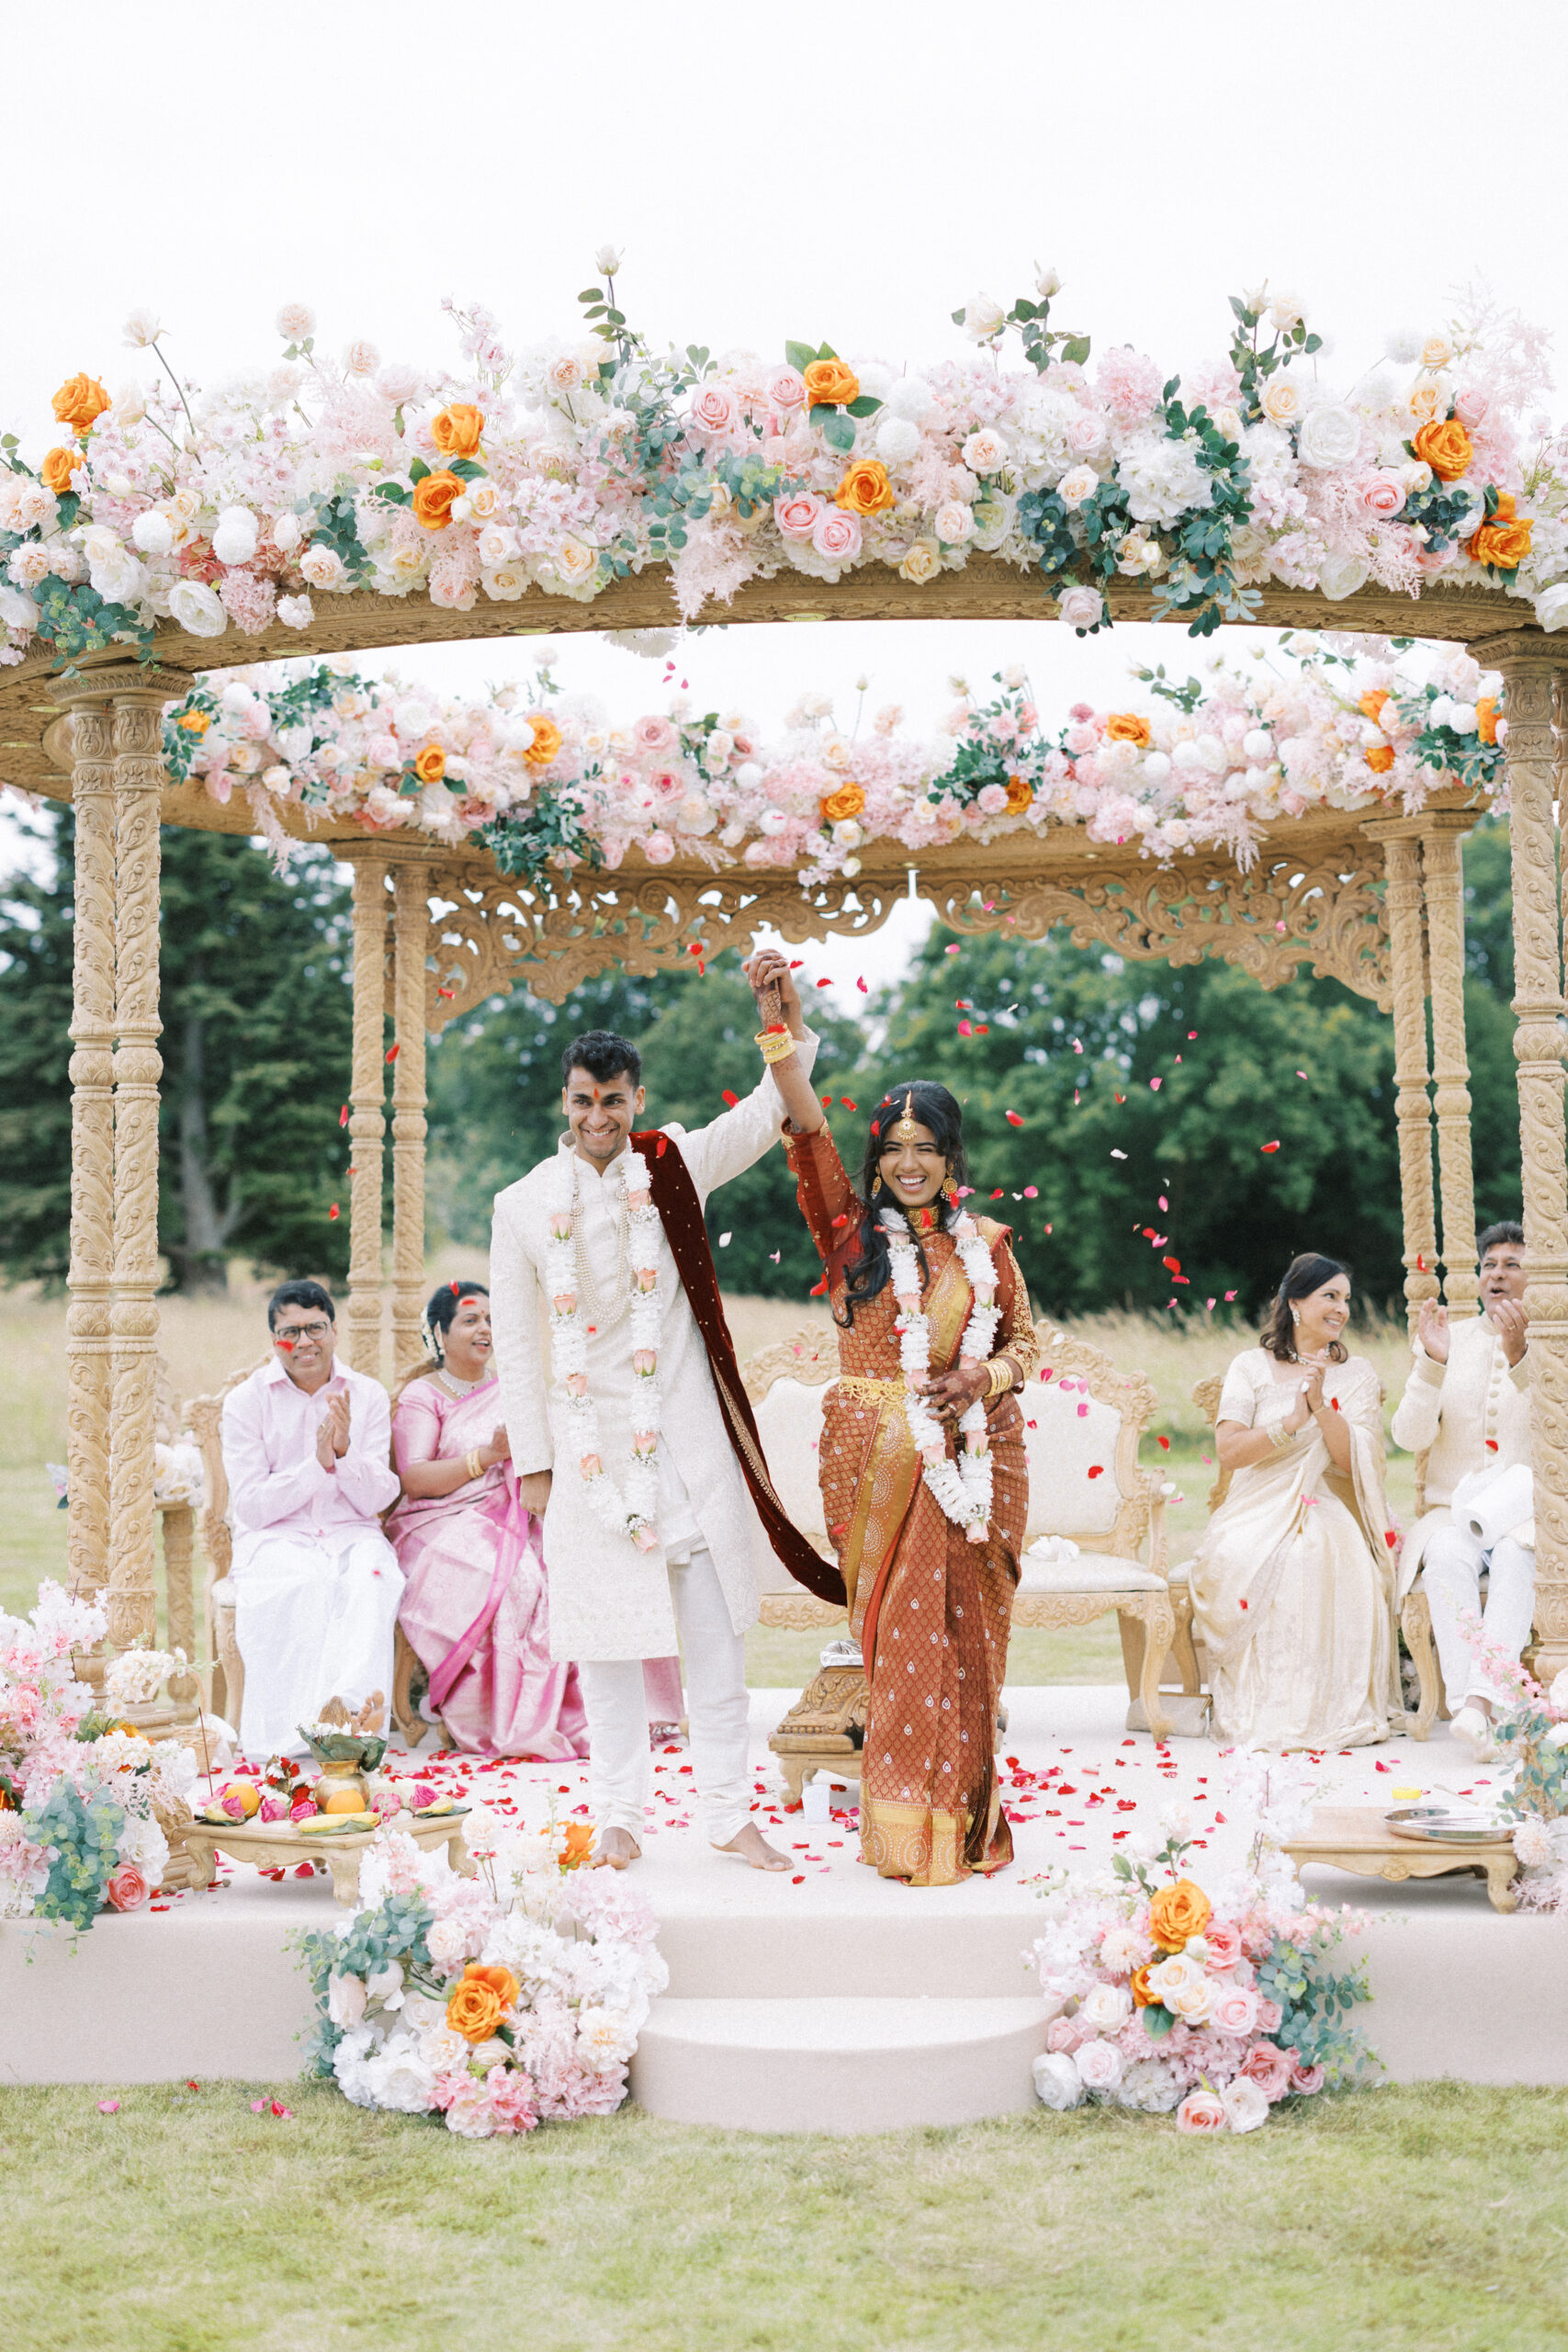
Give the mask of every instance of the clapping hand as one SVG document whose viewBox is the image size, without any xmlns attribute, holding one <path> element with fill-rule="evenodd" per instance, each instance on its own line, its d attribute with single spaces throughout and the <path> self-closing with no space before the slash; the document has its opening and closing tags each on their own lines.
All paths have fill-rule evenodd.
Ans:
<svg viewBox="0 0 1568 2352">
<path fill-rule="evenodd" d="M 1428 1299 L 1421 1303 L 1418 1319 L 1418 1335 L 1422 1348 L 1428 1359 L 1438 1363 L 1446 1363 L 1449 1356 L 1450 1336 L 1448 1309 L 1434 1300 Z M 1493 1311 L 1492 1320 L 1498 1322 L 1496 1312 Z M 1517 1362 L 1517 1356 L 1510 1356 L 1510 1362 Z"/>
<path fill-rule="evenodd" d="M 1487 1313 L 1501 1340 L 1508 1365 L 1515 1366 L 1522 1360 L 1528 1342 L 1528 1318 L 1522 1306 L 1515 1300 L 1500 1299 L 1488 1305 Z"/>
<path fill-rule="evenodd" d="M 351 1420 L 349 1402 L 346 1393 L 335 1389 L 329 1396 L 326 1410 L 318 1425 L 316 1439 L 317 1458 L 324 1468 L 332 1469 L 335 1461 L 346 1453 L 350 1440 Z"/>
</svg>

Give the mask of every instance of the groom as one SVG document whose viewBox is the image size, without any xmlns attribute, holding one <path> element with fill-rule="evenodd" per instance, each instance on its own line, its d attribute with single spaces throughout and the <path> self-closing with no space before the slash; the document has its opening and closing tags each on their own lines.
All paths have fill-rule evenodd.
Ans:
<svg viewBox="0 0 1568 2352">
<path fill-rule="evenodd" d="M 578 1662 L 589 1724 L 592 1798 L 600 1826 L 599 1860 L 620 1869 L 637 1858 L 651 1780 L 642 1660 L 673 1651 L 678 1623 L 685 1663 L 694 1780 L 711 1843 L 762 1870 L 788 1870 L 788 1858 L 766 1843 L 750 1816 L 743 1635 L 758 1615 L 756 1551 L 766 1541 L 799 1579 L 831 1599 L 834 1572 L 792 1527 L 773 1492 L 725 1320 L 702 1215 L 706 1194 L 758 1161 L 780 1136 L 783 1107 L 765 1067 L 754 1091 L 699 1131 L 640 1129 L 645 1100 L 638 1053 L 624 1037 L 594 1030 L 572 1041 L 563 1055 L 565 1134 L 554 1156 L 496 1196 L 491 1262 L 491 1314 L 503 1411 L 525 1506 L 543 1515 L 553 1656 Z M 817 1052 L 784 956 L 762 950 L 744 968 L 759 1001 L 780 1007 L 808 1071 Z"/>
</svg>

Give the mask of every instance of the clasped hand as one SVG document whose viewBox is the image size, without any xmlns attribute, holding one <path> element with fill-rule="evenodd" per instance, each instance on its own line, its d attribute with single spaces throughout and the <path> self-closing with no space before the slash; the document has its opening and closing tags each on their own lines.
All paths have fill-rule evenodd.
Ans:
<svg viewBox="0 0 1568 2352">
<path fill-rule="evenodd" d="M 322 1467 L 329 1469 L 346 1453 L 350 1441 L 351 1418 L 348 1396 L 339 1389 L 329 1396 L 326 1411 L 318 1425 L 316 1436 L 316 1455 Z"/>
<path fill-rule="evenodd" d="M 956 1423 L 969 1405 L 985 1396 L 989 1387 L 988 1367 L 981 1365 L 973 1368 L 956 1367 L 927 1382 L 919 1394 L 943 1423 Z"/>
<path fill-rule="evenodd" d="M 1292 1433 L 1297 1433 L 1306 1426 L 1307 1421 L 1325 1408 L 1323 1384 L 1327 1363 L 1327 1356 L 1320 1354 L 1301 1359 L 1301 1366 L 1306 1376 L 1300 1382 L 1297 1402 L 1285 1416 L 1283 1427 Z"/>
</svg>

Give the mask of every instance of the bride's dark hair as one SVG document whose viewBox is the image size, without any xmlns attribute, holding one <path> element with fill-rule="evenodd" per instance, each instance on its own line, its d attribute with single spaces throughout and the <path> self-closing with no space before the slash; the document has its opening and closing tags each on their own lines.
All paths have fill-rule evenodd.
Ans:
<svg viewBox="0 0 1568 2352">
<path fill-rule="evenodd" d="M 1298 1361 L 1291 1304 L 1313 1294 L 1338 1275 L 1349 1275 L 1348 1267 L 1326 1255 L 1309 1252 L 1299 1254 L 1289 1266 L 1270 1306 L 1260 1335 L 1261 1347 L 1278 1361 L 1288 1363 Z M 1327 1353 L 1333 1363 L 1345 1363 L 1348 1352 L 1338 1340 L 1332 1341 Z"/>
<path fill-rule="evenodd" d="M 963 1139 L 961 1106 L 947 1088 L 934 1081 L 904 1080 L 887 1090 L 873 1115 L 863 1162 L 859 1190 L 864 1205 L 846 1284 L 842 1329 L 852 1327 L 854 1306 L 876 1298 L 890 1279 L 891 1264 L 887 1235 L 879 1218 L 883 1206 L 898 1207 L 898 1202 L 881 1183 L 879 1161 L 893 1125 L 904 1117 L 907 1098 L 911 1119 L 930 1131 L 947 1159 L 947 1175 L 955 1187 L 968 1187 L 969 1172 Z M 963 1210 L 963 1202 L 940 1193 L 934 1204 L 942 1228 L 951 1230 Z M 918 1236 L 914 1236 L 923 1282 L 928 1271 Z"/>
</svg>

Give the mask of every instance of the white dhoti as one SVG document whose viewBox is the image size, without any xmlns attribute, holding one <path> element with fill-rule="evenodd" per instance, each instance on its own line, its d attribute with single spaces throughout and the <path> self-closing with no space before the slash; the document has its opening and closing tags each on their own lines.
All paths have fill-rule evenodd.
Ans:
<svg viewBox="0 0 1568 2352">
<path fill-rule="evenodd" d="M 404 1581 L 391 1545 L 377 1532 L 334 1532 L 317 1537 L 260 1530 L 241 1535 L 235 1542 L 231 1577 L 236 1598 L 236 1638 L 246 1674 L 240 1729 L 242 1747 L 254 1761 L 276 1753 L 306 1752 L 299 1726 L 315 1723 L 321 1707 L 335 1695 L 354 1710 L 378 1690 L 389 1702 L 393 1668 L 393 1633 Z"/>
<path fill-rule="evenodd" d="M 1423 1567 L 1433 1633 L 1450 1714 L 1472 1699 L 1483 1698 L 1506 1710 L 1508 1693 L 1479 1660 L 1475 1651 L 1475 1623 L 1480 1619 L 1480 1637 L 1517 1660 L 1531 1634 L 1536 1561 L 1533 1549 L 1507 1534 L 1489 1548 L 1457 1519 L 1431 1530 L 1425 1546 Z M 1483 1607 L 1479 1582 L 1483 1568 L 1489 1571 L 1488 1593 Z"/>
</svg>

